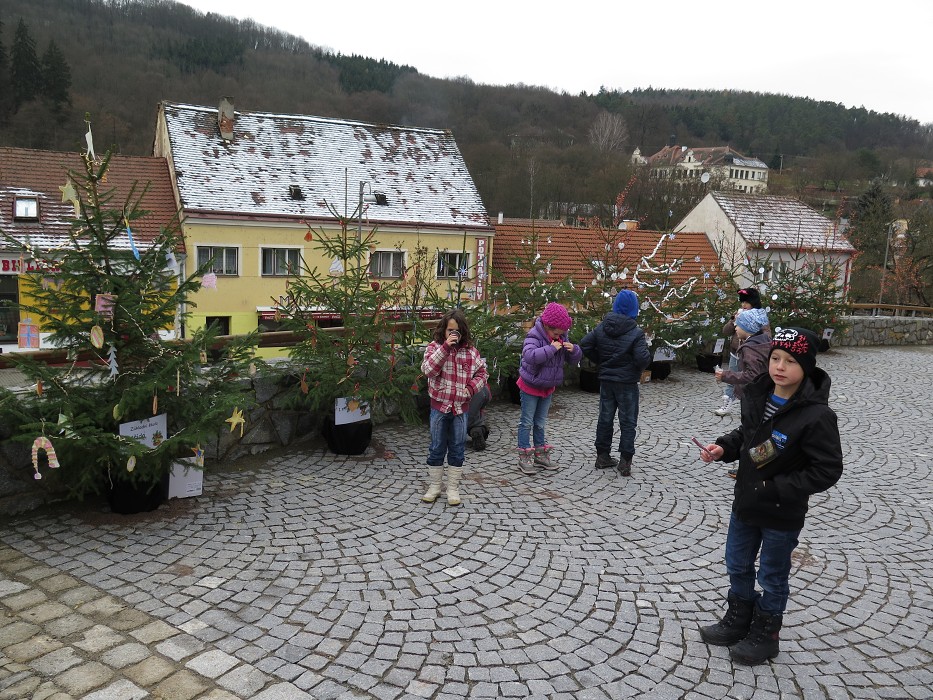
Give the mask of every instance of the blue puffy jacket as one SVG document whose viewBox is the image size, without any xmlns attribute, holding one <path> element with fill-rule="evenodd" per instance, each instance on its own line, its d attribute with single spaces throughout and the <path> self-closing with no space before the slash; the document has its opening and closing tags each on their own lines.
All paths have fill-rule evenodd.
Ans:
<svg viewBox="0 0 933 700">
<path fill-rule="evenodd" d="M 644 332 L 637 325 L 633 318 L 610 311 L 595 329 L 587 334 L 580 343 L 584 356 L 599 365 L 598 377 L 602 381 L 626 383 L 639 383 L 641 376 L 641 372 L 651 364 L 651 358 Z"/>
</svg>

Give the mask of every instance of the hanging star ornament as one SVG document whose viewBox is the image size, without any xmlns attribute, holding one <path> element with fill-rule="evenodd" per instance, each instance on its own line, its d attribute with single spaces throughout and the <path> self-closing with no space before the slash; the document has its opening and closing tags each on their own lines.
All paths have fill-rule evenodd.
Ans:
<svg viewBox="0 0 933 700">
<path fill-rule="evenodd" d="M 80 216 L 81 203 L 76 190 L 70 179 L 67 183 L 59 188 L 62 193 L 62 203 L 70 202 L 74 209 L 74 214 L 75 218 L 81 217 Z"/>
<path fill-rule="evenodd" d="M 198 443 L 195 447 L 191 448 L 195 456 L 195 466 L 203 468 L 204 466 L 204 451 Z"/>
<path fill-rule="evenodd" d="M 232 416 L 224 421 L 230 423 L 230 431 L 233 432 L 238 425 L 240 429 L 240 436 L 243 437 L 244 433 L 245 419 L 243 415 L 243 411 L 237 407 L 233 411 Z"/>
</svg>

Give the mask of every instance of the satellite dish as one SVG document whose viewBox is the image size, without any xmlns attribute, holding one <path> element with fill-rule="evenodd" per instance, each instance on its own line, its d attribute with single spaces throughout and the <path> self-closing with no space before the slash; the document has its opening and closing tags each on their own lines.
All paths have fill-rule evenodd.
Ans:
<svg viewBox="0 0 933 700">
<path fill-rule="evenodd" d="M 705 172 L 701 175 L 700 181 L 705 184 L 709 182 L 710 178 L 710 174 Z"/>
</svg>

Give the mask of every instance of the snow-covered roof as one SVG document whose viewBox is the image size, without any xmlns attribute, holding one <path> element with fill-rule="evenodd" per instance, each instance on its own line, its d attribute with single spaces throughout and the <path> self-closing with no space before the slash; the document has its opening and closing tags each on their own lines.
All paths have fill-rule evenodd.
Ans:
<svg viewBox="0 0 933 700">
<path fill-rule="evenodd" d="M 452 134 L 446 130 L 386 125 L 310 116 L 237 111 L 234 115 L 231 140 L 221 138 L 217 108 L 164 102 L 162 106 L 180 197 L 187 217 L 198 214 L 256 218 L 334 219 L 330 206 L 340 215 L 352 216 L 359 203 L 360 186 L 383 202 L 369 204 L 365 213 L 370 225 L 384 224 L 489 229 L 486 211 Z"/>
<path fill-rule="evenodd" d="M 746 242 L 754 247 L 763 247 L 766 243 L 770 247 L 786 249 L 825 249 L 843 252 L 854 250 L 844 234 L 843 230 L 831 220 L 795 199 L 773 195 L 759 195 L 725 192 L 711 192 L 712 196 Z"/>
<path fill-rule="evenodd" d="M 0 151 L 0 229 L 22 243 L 27 243 L 45 251 L 70 246 L 70 233 L 75 217 L 74 205 L 63 201 L 62 188 L 68 181 L 70 171 L 80 176 L 85 172 L 81 153 L 2 147 Z M 113 154 L 111 158 L 105 182 L 101 182 L 99 189 L 102 197 L 110 196 L 104 207 L 120 208 L 135 186 L 136 198 L 148 187 L 140 207 L 149 214 L 134 221 L 131 228 L 135 242 L 139 249 L 149 248 L 160 234 L 161 228 L 170 226 L 175 216 L 176 207 L 167 163 L 164 158 Z M 37 218 L 24 220 L 14 218 L 14 201 L 21 197 L 35 197 L 37 201 Z M 131 250 L 129 236 L 118 236 L 108 243 L 114 249 Z M 0 241 L 0 248 L 9 247 L 5 241 Z"/>
</svg>

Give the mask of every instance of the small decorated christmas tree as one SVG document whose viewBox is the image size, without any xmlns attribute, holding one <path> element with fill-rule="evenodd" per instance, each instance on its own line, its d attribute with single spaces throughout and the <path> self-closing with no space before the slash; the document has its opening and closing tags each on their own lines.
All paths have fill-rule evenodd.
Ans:
<svg viewBox="0 0 933 700">
<path fill-rule="evenodd" d="M 351 217 L 342 216 L 332 209 L 331 213 L 340 225 L 338 231 L 308 226 L 304 240 L 313 241 L 327 262 L 326 270 L 304 263 L 289 279 L 281 315 L 284 327 L 299 334 L 299 342 L 288 350 L 297 373 L 294 397 L 296 403 L 332 417 L 336 410 L 344 410 L 365 419 L 397 413 L 405 421 L 417 421 L 416 403 L 410 397 L 419 372 L 421 359 L 410 352 L 411 339 L 421 324 L 417 308 L 424 302 L 425 290 L 420 275 L 406 275 L 399 279 L 375 279 L 369 268 L 369 251 L 377 246 L 376 230 L 351 230 Z"/>
<path fill-rule="evenodd" d="M 126 485 L 145 492 L 156 490 L 178 456 L 200 457 L 209 441 L 217 438 L 230 414 L 248 408 L 249 395 L 235 379 L 253 368 L 254 337 L 231 341 L 207 363 L 216 336 L 212 330 L 197 331 L 187 342 L 176 337 L 208 265 L 182 278 L 174 255 L 183 250 L 183 238 L 177 218 L 152 241 L 135 241 L 133 223 L 148 213 L 141 206 L 148 187 L 134 187 L 124 202 L 114 202 L 114 192 L 105 185 L 111 154 L 97 160 L 89 137 L 83 172 L 69 172 L 62 192 L 73 200 L 75 215 L 66 244 L 53 249 L 39 249 L 4 234 L 8 245 L 17 246 L 39 272 L 23 275 L 20 317 L 31 317 L 52 346 L 64 352 L 52 361 L 39 354 L 21 353 L 13 360 L 36 389 L 28 395 L 0 392 L 0 413 L 8 426 L 16 426 L 13 439 L 33 444 L 35 478 L 64 485 L 76 498 Z M 142 439 L 126 426 L 148 421 L 159 427 Z M 45 448 L 50 470 L 35 455 Z"/>
</svg>

